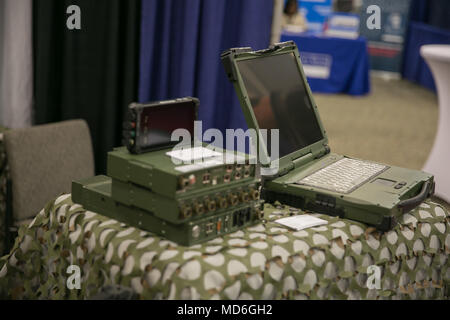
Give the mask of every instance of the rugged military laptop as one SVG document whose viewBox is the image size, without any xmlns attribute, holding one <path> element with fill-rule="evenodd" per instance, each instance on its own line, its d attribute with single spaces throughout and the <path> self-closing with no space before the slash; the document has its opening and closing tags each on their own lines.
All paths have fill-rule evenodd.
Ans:
<svg viewBox="0 0 450 320">
<path fill-rule="evenodd" d="M 254 144 L 259 148 L 259 161 L 267 167 L 262 167 L 263 185 L 262 197 L 268 202 L 278 201 L 304 209 L 355 220 L 372 225 L 383 231 L 390 230 L 396 223 L 396 219 L 402 214 L 414 208 L 434 192 L 434 180 L 431 174 L 348 157 L 331 153 L 326 134 L 301 64 L 299 52 L 294 41 L 276 44 L 264 50 L 254 51 L 250 48 L 235 48 L 224 52 L 221 56 L 226 72 L 236 91 L 248 125 L 258 131 L 257 140 Z M 268 151 L 272 150 L 270 139 L 264 139 L 259 129 L 279 129 L 279 156 L 276 160 Z"/>
</svg>

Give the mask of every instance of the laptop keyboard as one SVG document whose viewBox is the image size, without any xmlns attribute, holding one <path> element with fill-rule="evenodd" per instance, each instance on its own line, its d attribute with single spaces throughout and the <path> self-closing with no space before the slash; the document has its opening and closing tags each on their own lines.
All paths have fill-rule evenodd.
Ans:
<svg viewBox="0 0 450 320">
<path fill-rule="evenodd" d="M 359 186 L 363 184 L 371 178 L 388 168 L 387 166 L 371 162 L 347 158 L 344 158 L 332 164 L 315 172 L 308 176 L 298 181 L 297 184 L 300 184 L 325 189 L 340 193 L 349 193 Z"/>
</svg>

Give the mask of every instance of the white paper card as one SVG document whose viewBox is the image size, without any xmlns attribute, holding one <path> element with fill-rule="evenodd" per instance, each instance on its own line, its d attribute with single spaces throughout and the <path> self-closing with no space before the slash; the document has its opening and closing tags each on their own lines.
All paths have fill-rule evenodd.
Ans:
<svg viewBox="0 0 450 320">
<path fill-rule="evenodd" d="M 175 166 L 175 170 L 185 173 L 188 172 L 195 171 L 203 169 L 220 165 L 223 165 L 222 157 L 218 157 L 220 158 L 214 158 L 202 162 L 198 162 L 193 164 L 184 165 L 176 167 Z"/>
<path fill-rule="evenodd" d="M 207 148 L 201 147 L 196 147 L 192 148 L 180 149 L 168 152 L 165 154 L 175 159 L 183 161 L 183 162 L 194 161 L 201 159 L 222 156 L 222 153 L 217 152 Z"/>
<path fill-rule="evenodd" d="M 326 220 L 321 219 L 308 215 L 295 215 L 297 216 L 292 216 L 276 220 L 275 222 L 293 229 L 297 231 L 312 227 L 314 227 L 324 225 L 328 223 Z"/>
<path fill-rule="evenodd" d="M 190 165 L 184 165 L 176 167 L 175 166 L 175 170 L 185 173 L 188 172 L 200 170 L 201 168 L 202 167 L 197 164 L 194 164 Z"/>
</svg>

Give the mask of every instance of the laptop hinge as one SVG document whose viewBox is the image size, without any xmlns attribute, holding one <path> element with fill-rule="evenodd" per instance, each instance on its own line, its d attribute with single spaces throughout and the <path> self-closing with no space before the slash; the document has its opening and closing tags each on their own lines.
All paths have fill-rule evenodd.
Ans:
<svg viewBox="0 0 450 320">
<path fill-rule="evenodd" d="M 305 155 L 298 158 L 292 160 L 292 166 L 290 166 L 290 170 L 300 167 L 315 159 L 317 159 L 329 153 L 330 152 L 330 148 L 326 144 L 325 147 L 321 149 L 317 152 L 311 152 Z"/>
<path fill-rule="evenodd" d="M 314 158 L 313 152 L 312 154 L 311 152 L 307 154 L 298 158 L 293 160 L 292 162 L 294 166 L 294 168 L 297 168 L 304 165 L 305 164 L 313 160 Z"/>
</svg>

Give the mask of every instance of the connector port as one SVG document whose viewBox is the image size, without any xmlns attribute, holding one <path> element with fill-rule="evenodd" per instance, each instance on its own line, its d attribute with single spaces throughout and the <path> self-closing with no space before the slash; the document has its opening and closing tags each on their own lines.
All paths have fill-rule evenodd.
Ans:
<svg viewBox="0 0 450 320">
<path fill-rule="evenodd" d="M 239 218 L 239 211 L 236 211 L 233 215 L 232 227 L 234 227 L 238 226 Z"/>
<path fill-rule="evenodd" d="M 224 183 L 226 183 L 230 182 L 231 178 L 231 175 L 229 174 L 225 174 L 224 177 Z"/>
<path fill-rule="evenodd" d="M 233 227 L 239 227 L 243 226 L 246 222 L 250 220 L 250 210 L 248 207 L 247 209 L 243 209 L 235 212 L 233 215 Z"/>
<path fill-rule="evenodd" d="M 219 218 L 216 225 L 217 232 L 218 234 L 221 233 L 222 229 L 222 220 Z"/>
<path fill-rule="evenodd" d="M 189 205 L 182 205 L 180 208 L 180 214 L 182 219 L 188 218 L 192 216 L 192 207 Z"/>
<path fill-rule="evenodd" d="M 224 209 L 228 207 L 227 199 L 223 197 L 218 197 L 217 199 L 217 203 L 220 209 Z"/>
<path fill-rule="evenodd" d="M 247 222 L 251 220 L 251 212 L 250 208 L 246 208 L 248 209 L 245 209 L 245 221 Z"/>
<path fill-rule="evenodd" d="M 225 232 L 228 231 L 229 223 L 230 219 L 230 215 L 226 215 L 228 216 L 225 216 L 224 221 L 224 230 Z"/>
<path fill-rule="evenodd" d="M 210 175 L 209 173 L 205 173 L 203 176 L 202 182 L 204 183 L 202 184 L 209 184 L 211 182 Z"/>
<path fill-rule="evenodd" d="M 194 185 L 196 182 L 196 176 L 193 174 L 191 174 L 190 176 L 189 174 L 188 181 L 190 185 Z"/>
<path fill-rule="evenodd" d="M 260 197 L 260 192 L 257 190 L 252 188 L 250 191 L 250 196 L 252 200 L 258 200 Z"/>
<path fill-rule="evenodd" d="M 194 205 L 194 209 L 195 213 L 199 215 L 203 214 L 205 209 L 203 204 L 199 202 L 196 202 Z"/>
<path fill-rule="evenodd" d="M 245 203 L 249 201 L 250 199 L 250 197 L 248 193 L 246 192 L 241 192 L 240 195 L 240 199 L 242 203 Z"/>
<path fill-rule="evenodd" d="M 255 214 L 258 220 L 263 220 L 264 216 L 264 211 L 258 208 L 255 209 Z"/>
<path fill-rule="evenodd" d="M 229 194 L 228 196 L 228 200 L 230 205 L 235 206 L 238 202 L 238 197 L 234 194 Z"/>
<path fill-rule="evenodd" d="M 205 228 L 205 233 L 207 234 L 211 234 L 214 230 L 214 223 L 210 222 L 208 223 L 206 223 Z"/>
<path fill-rule="evenodd" d="M 209 199 L 205 201 L 206 206 L 208 211 L 212 212 L 216 210 L 216 202 L 213 200 L 209 200 Z"/>
<path fill-rule="evenodd" d="M 184 189 L 189 185 L 189 179 L 188 179 L 184 177 L 180 177 L 179 180 L 179 189 L 183 190 Z"/>
</svg>

